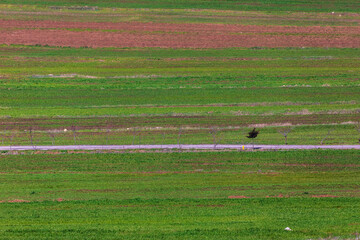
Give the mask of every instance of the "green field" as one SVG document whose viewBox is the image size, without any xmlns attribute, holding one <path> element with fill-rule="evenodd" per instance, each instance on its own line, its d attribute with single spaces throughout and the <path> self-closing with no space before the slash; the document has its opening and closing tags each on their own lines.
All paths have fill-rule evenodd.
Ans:
<svg viewBox="0 0 360 240">
<path fill-rule="evenodd" d="M 10 46 L 2 45 L 0 49 L 2 58 L 1 101 L 0 115 L 3 116 L 2 124 L 3 145 L 29 144 L 29 136 L 24 130 L 34 129 L 37 133 L 37 144 L 42 145 L 52 143 L 46 130 L 61 130 L 75 125 L 81 136 L 76 144 L 102 144 L 109 141 L 114 144 L 130 144 L 134 142 L 133 129 L 139 129 L 143 143 L 177 143 L 177 127 L 192 129 L 183 136 L 184 143 L 207 143 L 212 140 L 208 132 L 211 127 L 218 127 L 224 129 L 223 143 L 243 143 L 246 130 L 254 126 L 263 126 L 261 138 L 258 143 L 271 144 L 283 144 L 282 137 L 275 130 L 283 125 L 295 125 L 296 129 L 292 144 L 319 144 L 331 129 L 332 135 L 324 144 L 356 144 L 358 136 L 353 124 L 359 121 L 359 70 L 360 65 L 358 49 L 325 49 L 309 48 L 269 49 L 265 48 L 241 49 L 152 49 L 114 49 L 69 48 L 30 46 Z M 57 143 L 68 144 L 74 143 L 70 131 L 68 135 L 58 134 Z M 150 131 L 146 128 L 162 129 L 159 131 Z M 11 134 L 10 130 L 21 130 Z M 241 130 L 233 132 L 232 128 Z"/>
<path fill-rule="evenodd" d="M 82 125 L 84 129 L 75 128 L 75 132 L 70 128 L 66 133 L 62 130 L 32 130 L 30 134 L 29 122 L 26 126 L 22 126 L 26 130 L 7 130 L 2 132 L 0 136 L 1 145 L 9 146 L 20 145 L 34 145 L 34 147 L 42 145 L 101 145 L 105 144 L 118 145 L 130 145 L 155 144 L 157 145 L 170 144 L 251 144 L 253 140 L 246 138 L 247 134 L 251 129 L 248 127 L 231 128 L 227 127 L 213 127 L 211 122 L 204 122 L 210 126 L 204 127 L 200 127 L 193 122 L 194 127 L 181 128 L 184 122 L 176 123 L 180 127 L 166 127 L 162 128 L 156 127 L 143 127 L 117 128 L 106 125 L 107 121 L 100 123 L 96 121 L 96 126 L 92 126 L 93 122 L 85 122 L 90 125 Z M 254 142 L 257 144 L 285 144 L 284 136 L 279 132 L 292 128 L 291 132 L 288 135 L 288 144 L 303 145 L 301 144 L 318 145 L 341 145 L 346 144 L 353 145 L 358 143 L 358 136 L 353 126 L 349 124 L 343 125 L 323 125 L 297 126 L 269 126 L 260 128 L 260 133 Z M 59 126 L 49 125 L 42 128 L 59 128 Z M 211 132 L 213 129 L 218 131 L 214 138 Z M 70 118 L 72 124 L 77 123 Z M 76 119 L 80 122 L 84 119 Z M 33 124 L 30 126 L 37 126 Z"/>
<path fill-rule="evenodd" d="M 359 53 L 357 49 L 234 49 L 208 50 L 189 50 L 147 49 L 139 50 L 54 48 L 2 46 L 0 50 L 2 57 L 1 71 L 3 75 L 1 81 L 3 90 L 11 90 L 10 92 L 3 91 L 3 107 L 22 107 L 30 104 L 34 107 L 74 106 L 74 102 L 79 107 L 96 107 L 138 105 L 184 105 L 253 103 L 260 102 L 298 102 L 333 103 L 339 101 L 349 101 L 358 102 L 358 96 L 350 91 L 357 92 L 359 83 Z M 29 96 L 34 100 L 30 103 L 13 94 Z M 48 101 L 35 102 L 39 95 Z M 188 97 L 183 99 L 184 91 Z M 270 91 L 272 96 L 273 100 L 269 99 Z M 7 100 L 7 93 L 12 97 Z"/>
<path fill-rule="evenodd" d="M 138 0 L 125 1 L 103 0 L 1 0 L 0 5 L 0 146 L 33 145 L 34 151 L 0 151 L 0 239 L 279 239 L 359 239 L 360 235 L 360 151 L 354 150 L 265 151 L 253 149 L 234 151 L 217 150 L 188 152 L 180 148 L 182 144 L 285 144 L 283 133 L 291 129 L 287 137 L 287 144 L 359 145 L 360 131 L 360 52 L 359 46 L 360 6 L 359 0 L 273 0 L 240 1 L 236 0 Z M 71 145 L 112 145 L 179 144 L 179 150 L 87 151 L 37 151 L 36 145 Z M 253 127 L 261 131 L 255 140 L 248 139 L 246 135 Z"/>
<path fill-rule="evenodd" d="M 35 0 L 3 0 L 2 4 L 16 4 L 48 6 L 92 6 L 116 8 L 154 8 L 177 9 L 213 9 L 247 11 L 282 11 L 327 12 L 337 11 L 342 12 L 359 12 L 359 2 L 355 0 L 351 0 L 341 1 L 337 0 L 331 1 L 320 0 L 312 1 L 308 0 L 304 1 L 278 0 L 274 1 L 264 0 L 243 1 L 229 0 L 224 1 L 212 0 L 204 0 L 200 1 L 196 0 L 153 0 L 131 1 L 118 2 L 109 0 L 99 2 L 94 0 L 89 1 L 77 0 L 49 0 L 45 1 Z"/>
<path fill-rule="evenodd" d="M 75 9 L 70 6 L 67 7 L 63 6 L 59 7 L 39 5 L 26 5 L 0 4 L 0 11 L 3 11 L 1 18 L 9 20 L 13 19 L 29 21 L 40 20 L 74 21 L 81 22 L 126 22 L 130 21 L 166 23 L 170 22 L 175 23 L 209 23 L 232 24 L 249 24 L 253 25 L 310 26 L 358 26 L 360 16 L 357 14 L 344 14 L 337 12 L 333 14 L 331 13 L 336 10 L 321 12 L 283 11 L 278 8 L 268 11 L 264 10 L 258 11 L 235 11 L 232 9 L 228 10 L 204 9 L 184 9 L 148 8 L 124 8 L 120 6 L 119 8 L 102 7 L 95 10 L 83 10 Z M 71 29 L 78 32 L 81 29 Z M 63 14 L 57 14 L 60 10 Z M 358 11 L 355 7 L 353 10 Z"/>
<path fill-rule="evenodd" d="M 2 155 L 0 168 L 1 180 L 0 194 L 3 201 L 26 201 L 21 203 L 2 203 L 0 231 L 2 238 L 43 239 L 54 237 L 61 239 L 87 238 L 92 239 L 105 238 L 138 239 L 142 238 L 191 239 L 315 239 L 329 237 L 354 238 L 359 229 L 358 216 L 360 212 L 359 191 L 359 151 L 315 151 L 175 153 L 73 154 Z M 286 232 L 284 227 L 290 227 L 294 231 Z M 239 198 L 231 199 L 231 195 Z"/>
</svg>

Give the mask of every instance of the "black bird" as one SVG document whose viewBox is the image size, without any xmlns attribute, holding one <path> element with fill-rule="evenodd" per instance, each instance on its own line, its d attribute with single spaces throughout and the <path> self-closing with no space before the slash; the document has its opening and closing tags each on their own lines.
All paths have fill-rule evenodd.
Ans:
<svg viewBox="0 0 360 240">
<path fill-rule="evenodd" d="M 258 130 L 257 132 L 255 127 L 253 130 L 249 132 L 247 138 L 252 138 L 250 139 L 256 138 L 259 133 L 259 132 Z"/>
</svg>

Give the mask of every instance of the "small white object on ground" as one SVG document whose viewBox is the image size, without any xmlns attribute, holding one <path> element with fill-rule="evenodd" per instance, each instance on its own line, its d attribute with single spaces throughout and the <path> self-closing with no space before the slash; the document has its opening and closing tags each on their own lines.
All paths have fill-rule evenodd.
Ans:
<svg viewBox="0 0 360 240">
<path fill-rule="evenodd" d="M 292 231 L 293 230 L 288 227 L 287 226 L 284 230 L 288 231 Z"/>
<path fill-rule="evenodd" d="M 64 129 L 64 132 L 67 132 L 67 129 Z"/>
</svg>

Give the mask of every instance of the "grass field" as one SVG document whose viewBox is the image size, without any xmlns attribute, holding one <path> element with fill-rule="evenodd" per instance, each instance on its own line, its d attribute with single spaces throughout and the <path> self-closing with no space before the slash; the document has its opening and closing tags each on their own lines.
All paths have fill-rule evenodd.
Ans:
<svg viewBox="0 0 360 240">
<path fill-rule="evenodd" d="M 359 121 L 359 57 L 358 49 L 279 48 L 273 49 L 264 48 L 256 49 L 237 48 L 229 49 L 119 49 L 65 48 L 55 47 L 3 45 L 0 49 L 2 54 L 1 105 L 3 144 L 29 144 L 29 135 L 23 131 L 32 128 L 37 132 L 37 144 L 50 144 L 51 139 L 46 130 L 62 130 L 75 125 L 81 136 L 77 143 L 102 144 L 106 142 L 128 144 L 134 142 L 133 130 L 137 128 L 144 143 L 170 143 L 177 142 L 177 128 L 191 129 L 184 133 L 184 143 L 206 143 L 210 141 L 209 128 L 214 127 L 225 128 L 223 143 L 233 143 L 244 142 L 246 129 L 255 126 L 262 126 L 262 136 L 258 143 L 277 144 L 282 143 L 282 136 L 277 133 L 276 129 L 284 125 L 295 125 L 297 134 L 292 144 L 317 144 L 332 130 L 332 136 L 324 144 L 356 144 L 358 136 L 353 124 Z M 57 143 L 73 143 L 71 131 L 65 136 L 58 134 Z M 149 132 L 148 128 L 161 129 Z M 21 130 L 11 134 L 10 130 Z M 233 132 L 233 128 L 242 130 Z"/>
<path fill-rule="evenodd" d="M 148 8 L 181 9 L 210 9 L 227 10 L 260 11 L 297 11 L 312 12 L 316 11 L 323 12 L 330 12 L 334 11 L 345 12 L 359 12 L 358 6 L 359 2 L 355 0 L 337 1 L 327 1 L 323 0 L 309 1 L 311 0 L 303 1 L 297 1 L 281 0 L 271 1 L 266 0 L 246 1 L 239 3 L 238 1 L 230 0 L 223 1 L 211 0 L 204 0 L 200 1 L 192 0 L 153 0 L 131 1 L 122 2 L 120 3 L 108 0 L 99 2 L 94 0 L 90 1 L 74 0 L 66 0 L 68 1 L 60 0 L 49 0 L 45 1 L 33 0 L 3 0 L 2 4 L 16 4 L 48 6 L 92 6 L 116 8 Z"/>
<path fill-rule="evenodd" d="M 255 126 L 260 132 L 255 144 L 285 144 L 285 137 L 280 133 L 292 129 L 287 138 L 287 144 L 360 144 L 360 6 L 357 0 L 334 1 L 316 0 L 256 0 L 252 1 L 184 0 L 85 1 L 79 0 L 1 0 L 0 8 L 0 145 L 145 144 L 247 144 L 251 142 L 245 135 Z M 79 151 L 4 151 L 0 153 L 0 239 L 300 239 L 360 239 L 359 151 L 352 150 L 270 151 L 250 151 L 168 152 L 134 151 L 93 152 Z"/>
<path fill-rule="evenodd" d="M 187 239 L 211 238 L 232 239 L 315 239 L 333 236 L 354 238 L 359 229 L 358 215 L 360 210 L 359 193 L 359 151 L 296 151 L 274 152 L 162 153 L 90 154 L 72 154 L 2 155 L 0 169 L 1 186 L 0 190 L 2 203 L 1 214 L 3 220 L 0 226 L 0 231 L 3 238 L 15 237 L 20 239 L 47 238 L 54 236 L 65 239 L 84 238 L 95 239 L 101 237 L 107 239 L 121 238 L 132 239 L 146 238 Z M 294 231 L 286 232 L 284 227 L 290 227 Z"/>
<path fill-rule="evenodd" d="M 109 144 L 114 145 L 167 144 L 251 144 L 253 140 L 246 138 L 247 134 L 251 129 L 248 127 L 231 128 L 227 127 L 200 127 L 194 124 L 194 127 L 181 128 L 169 127 L 160 128 L 158 127 L 152 127 L 140 128 L 138 127 L 114 129 L 114 126 L 105 125 L 101 128 L 94 130 L 91 126 L 82 126 L 90 129 L 83 129 L 75 128 L 75 133 L 70 126 L 68 132 L 49 130 L 32 130 L 30 134 L 30 127 L 25 130 L 6 130 L 0 136 L 1 144 L 6 146 L 23 145 L 32 145 L 36 146 L 45 145 L 98 145 Z M 322 144 L 327 145 L 335 144 L 336 145 L 348 144 L 352 145 L 358 143 L 358 137 L 353 126 L 349 125 L 334 125 L 290 126 L 275 126 L 261 127 L 259 135 L 255 142 L 257 144 L 285 144 L 284 136 L 280 132 L 284 131 L 288 129 L 292 129 L 288 136 L 288 144 L 292 144 L 299 145 L 303 144 L 316 145 Z M 217 130 L 214 140 L 213 130 Z M 56 126 L 49 126 L 52 128 Z"/>
<path fill-rule="evenodd" d="M 242 11 L 207 9 L 169 9 L 159 8 L 155 9 L 133 8 L 101 8 L 95 11 L 88 10 L 86 11 L 70 9 L 66 6 L 59 9 L 44 6 L 34 5 L 21 5 L 21 9 L 18 5 L 0 4 L 0 11 L 3 11 L 2 19 L 11 20 L 23 20 L 27 21 L 42 20 L 72 21 L 83 22 L 111 22 L 118 23 L 132 21 L 142 22 L 173 23 L 206 23 L 229 24 L 248 24 L 253 25 L 308 26 L 358 26 L 360 15 L 356 13 L 346 14 L 336 12 L 333 14 L 329 12 L 301 12 L 279 11 L 278 9 L 274 11 Z M 61 9 L 61 14 L 58 13 Z"/>
</svg>

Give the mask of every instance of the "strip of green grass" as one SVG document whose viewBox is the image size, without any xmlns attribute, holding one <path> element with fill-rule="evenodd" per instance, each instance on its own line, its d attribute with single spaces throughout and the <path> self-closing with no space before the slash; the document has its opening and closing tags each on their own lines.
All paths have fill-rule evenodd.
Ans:
<svg viewBox="0 0 360 240">
<path fill-rule="evenodd" d="M 66 118 L 71 119 L 75 117 L 83 118 L 92 117 L 105 117 L 109 116 L 114 117 L 148 117 L 148 123 L 152 118 L 165 117 L 196 117 L 200 119 L 203 117 L 208 117 L 210 122 L 212 117 L 218 117 L 222 118 L 229 117 L 244 116 L 244 119 L 252 118 L 253 123 L 259 123 L 260 118 L 264 123 L 279 122 L 285 122 L 282 117 L 290 122 L 301 123 L 295 120 L 302 115 L 313 115 L 314 117 L 321 114 L 321 116 L 316 123 L 339 123 L 349 121 L 356 119 L 355 115 L 359 112 L 360 106 L 357 102 L 351 103 L 325 104 L 306 102 L 290 103 L 292 102 L 285 102 L 283 103 L 264 103 L 265 106 L 256 103 L 252 106 L 231 106 L 233 105 L 211 106 L 192 105 L 186 106 L 152 106 L 148 105 L 138 106 L 120 106 L 116 105 L 112 106 L 86 106 L 88 107 L 68 106 L 46 107 L 42 106 L 28 107 L 29 106 L 15 107 L 1 107 L 0 113 L 3 117 L 20 118 L 26 119 L 43 117 L 44 118 Z M 265 115 L 271 116 L 268 122 L 264 118 Z M 303 124 L 314 124 L 314 121 L 307 121 Z M 339 114 L 342 116 L 334 118 L 334 114 Z M 350 118 L 350 114 L 354 114 L 354 118 Z M 329 119 L 326 121 L 326 114 Z M 246 119 L 246 123 L 250 122 Z M 287 113 L 287 116 L 282 115 Z M 276 121 L 275 117 L 279 118 Z"/>
<path fill-rule="evenodd" d="M 196 0 L 153 0 L 131 1 L 122 2 L 120 3 L 108 0 L 99 2 L 94 0 L 90 1 L 74 0 L 69 1 L 50 0 L 45 1 L 35 0 L 3 0 L 2 4 L 17 4 L 51 6 L 72 6 L 76 5 L 81 6 L 115 7 L 128 8 L 154 8 L 187 9 L 215 9 L 232 10 L 255 11 L 293 11 L 316 12 L 330 12 L 334 11 L 339 12 L 359 12 L 358 3 L 356 0 L 337 1 L 331 1 L 331 2 L 323 0 L 311 1 L 312 0 L 302 1 L 276 0 L 277 1 L 257 0 L 238 3 L 238 1 L 230 0 L 223 1 L 213 0 L 204 0 L 200 1 Z"/>
<path fill-rule="evenodd" d="M 138 8 L 115 8 L 103 7 L 92 10 L 90 9 L 86 11 L 67 6 L 58 7 L 59 9 L 42 5 L 24 5 L 0 4 L 0 18 L 8 20 L 39 21 L 43 20 L 81 22 L 127 22 L 131 21 L 144 22 L 179 23 L 208 23 L 231 24 L 254 25 L 272 25 L 295 26 L 357 26 L 359 21 L 359 15 L 355 14 L 348 14 L 323 12 L 295 12 L 276 10 L 268 11 L 244 11 L 224 10 L 218 11 L 214 9 L 198 9 L 195 11 L 192 9 L 158 9 L 154 8 L 150 9 Z"/>
<path fill-rule="evenodd" d="M 356 73 L 349 73 L 342 74 L 337 72 L 332 74 L 328 70 L 327 75 L 310 75 L 277 76 L 265 75 L 261 74 L 244 76 L 242 72 L 226 74 L 220 74 L 216 73 L 212 74 L 194 76 L 161 76 L 151 75 L 125 76 L 93 78 L 87 78 L 81 75 L 53 75 L 35 75 L 32 77 L 17 79 L 0 79 L 0 83 L 4 89 L 37 89 L 41 90 L 50 89 L 83 89 L 81 90 L 91 89 L 150 89 L 209 88 L 248 88 L 295 87 L 332 87 L 355 86 L 359 86 L 358 77 Z"/>
<path fill-rule="evenodd" d="M 91 127 L 78 120 L 79 126 L 75 121 L 59 126 L 54 126 L 38 125 L 29 120 L 26 126 L 21 126 L 24 130 L 11 130 L 7 129 L 6 123 L 0 134 L 1 145 L 9 146 L 14 145 L 33 145 L 37 146 L 46 145 L 104 145 L 102 144 L 114 145 L 125 144 L 123 145 L 154 144 L 160 145 L 167 144 L 199 144 L 214 144 L 213 135 L 210 133 L 212 128 L 218 129 L 215 139 L 217 144 L 250 144 L 253 142 L 257 144 L 285 144 L 284 136 L 278 132 L 290 128 L 285 126 L 276 126 L 266 127 L 262 122 L 256 126 L 260 133 L 255 141 L 246 138 L 247 134 L 252 128 L 250 124 L 257 123 L 251 120 L 248 127 L 229 127 L 225 124 L 232 124 L 245 125 L 246 123 L 240 121 L 228 122 L 224 119 L 222 124 L 226 126 L 222 128 L 215 125 L 222 123 L 216 122 L 212 122 L 210 117 L 206 123 L 209 126 L 201 126 L 201 122 L 193 121 L 193 127 L 182 125 L 181 136 L 179 137 L 179 127 L 169 125 L 170 121 L 165 124 L 160 124 L 156 127 L 148 128 L 150 124 L 144 119 L 145 128 L 127 126 L 119 128 L 105 124 Z M 358 144 L 360 138 L 352 124 L 346 125 L 311 125 L 293 126 L 291 131 L 288 135 L 287 140 L 288 144 L 303 145 L 301 144 L 317 145 L 322 144 L 327 145 Z M 57 127 L 56 132 L 36 129 L 40 127 L 44 129 Z M 75 141 L 74 134 L 71 130 L 72 125 L 76 126 Z M 28 130 L 33 127 L 31 135 Z M 63 129 L 69 129 L 65 133 Z"/>
<path fill-rule="evenodd" d="M 336 199 L 267 199 L 255 200 L 251 199 L 211 200 L 156 200 L 131 200 L 113 201 L 103 200 L 66 202 L 20 203 L 2 204 L 2 216 L 5 221 L 1 226 L 1 233 L 4 238 L 29 239 L 47 239 L 55 236 L 60 239 L 98 239 L 177 239 L 182 238 L 193 239 L 311 239 L 326 238 L 330 236 L 340 236 L 344 238 L 355 238 L 358 227 L 359 199 L 338 198 Z M 290 232 L 283 230 L 290 226 L 294 230 Z"/>
<path fill-rule="evenodd" d="M 47 89 L 43 91 L 39 89 L 9 90 L 1 90 L 0 95 L 2 107 L 59 107 L 63 107 L 67 108 L 70 106 L 74 109 L 83 107 L 110 106 L 116 106 L 159 105 L 183 105 L 222 104 L 277 102 L 302 102 L 326 104 L 342 101 L 347 102 L 353 101 L 360 102 L 360 97 L 359 95 L 360 87 L 314 87 L 310 88 L 304 87 L 296 88 L 245 88 L 193 89 L 107 89 L 94 90 L 88 89 L 84 90 L 80 89 Z"/>
<path fill-rule="evenodd" d="M 0 50 L 2 56 L 0 69 L 3 76 L 1 83 L 4 88 L 89 88 L 93 89 L 110 88 L 122 89 L 139 88 L 185 88 L 204 87 L 208 88 L 235 87 L 260 87 L 293 86 L 357 86 L 359 82 L 359 52 L 355 49 L 232 49 L 210 50 L 198 50 L 138 49 L 81 49 L 71 48 L 3 46 Z M 73 74 L 73 78 L 66 77 L 66 74 Z M 85 78 L 86 76 L 99 78 Z"/>
<path fill-rule="evenodd" d="M 320 48 L 249 48 L 251 49 L 241 48 L 213 49 L 171 49 L 151 48 L 129 49 L 107 48 L 81 48 L 61 47 L 43 46 L 1 45 L 0 50 L 1 56 L 13 56 L 36 57 L 71 57 L 74 59 L 81 57 L 90 57 L 94 59 L 101 58 L 117 57 L 120 58 L 131 58 L 135 57 L 155 59 L 158 58 L 184 58 L 223 57 L 266 58 L 307 59 L 346 58 L 359 58 L 359 49 L 337 48 L 330 48 L 326 49 Z"/>
<path fill-rule="evenodd" d="M 254 152 L 170 153 L 102 154 L 63 154 L 51 155 L 43 154 L 18 156 L 14 155 L 3 155 L 1 161 L 1 200 L 21 199 L 34 201 L 51 200 L 62 198 L 67 200 L 124 199 L 140 198 L 145 199 L 159 198 L 163 199 L 204 198 L 211 199 L 226 198 L 232 195 L 240 195 L 263 198 L 281 194 L 291 197 L 310 197 L 314 195 L 329 194 L 337 196 L 360 196 L 357 191 L 359 180 L 358 174 L 360 166 L 358 163 L 359 151 L 354 150 L 346 151 L 320 151 Z"/>
<path fill-rule="evenodd" d="M 185 49 L 110 49 L 64 48 L 33 46 L 4 46 L 0 48 L 3 54 L 1 67 L 3 76 L 0 93 L 1 103 L 0 116 L 13 118 L 2 120 L 2 130 L 18 129 L 27 130 L 31 127 L 37 130 L 62 129 L 73 125 L 81 129 L 97 129 L 108 128 L 112 131 L 129 127 L 157 127 L 175 129 L 180 126 L 196 128 L 216 126 L 247 126 L 255 124 L 275 125 L 288 124 L 305 124 L 304 130 L 300 131 L 302 135 L 309 135 L 314 129 L 308 125 L 353 122 L 358 121 L 359 100 L 359 62 L 357 49 L 216 49 L 189 50 Z M 355 134 L 349 129 L 343 134 L 337 132 L 338 138 L 326 141 L 335 144 L 353 144 L 357 142 Z M 4 144 L 28 144 L 27 134 L 9 132 Z M 187 137 L 187 143 L 208 143 L 208 129 L 205 133 L 196 132 Z M 84 134 L 82 143 L 103 144 L 105 138 L 104 134 L 93 136 Z M 115 137 L 109 143 L 118 144 L 128 144 L 132 142 L 132 133 L 127 133 L 119 139 Z M 283 143 L 279 135 L 275 132 L 264 138 L 262 143 Z M 293 143 L 317 144 L 322 140 L 299 136 Z M 149 132 L 154 137 L 142 139 L 143 143 L 162 142 L 162 133 Z M 46 133 L 40 137 L 39 144 L 49 144 L 50 140 Z M 166 134 L 171 136 L 167 143 L 176 143 L 176 132 L 171 131 Z M 235 133 L 228 137 L 227 143 L 235 143 L 240 141 Z M 64 144 L 72 143 L 71 135 L 57 142 Z M 55 74 L 71 73 L 76 75 L 61 77 Z M 322 129 L 320 136 L 325 136 L 329 129 Z M 14 140 L 10 139 L 13 134 L 18 135 Z M 90 76 L 101 76 L 95 79 Z M 31 119 L 35 117 L 43 119 Z"/>
<path fill-rule="evenodd" d="M 23 239 L 46 239 L 59 235 L 61 239 L 92 238 L 112 239 L 116 238 L 137 239 L 141 238 L 152 239 L 164 238 L 169 239 L 185 238 L 190 239 L 240 239 L 287 239 L 310 239 L 324 238 L 329 236 L 354 237 L 358 229 L 360 208 L 359 195 L 359 151 L 329 151 L 243 152 L 187 153 L 88 154 L 30 155 L 3 155 L 0 161 L 1 182 L 0 189 L 1 200 L 6 201 L 17 199 L 32 201 L 28 203 L 1 203 L 0 212 L 3 220 L 0 226 L 1 237 Z M 246 196 L 251 198 L 245 199 L 228 199 L 229 196 Z M 337 196 L 339 198 L 313 198 L 320 195 Z M 284 227 L 290 227 L 293 231 L 285 231 Z"/>
</svg>

